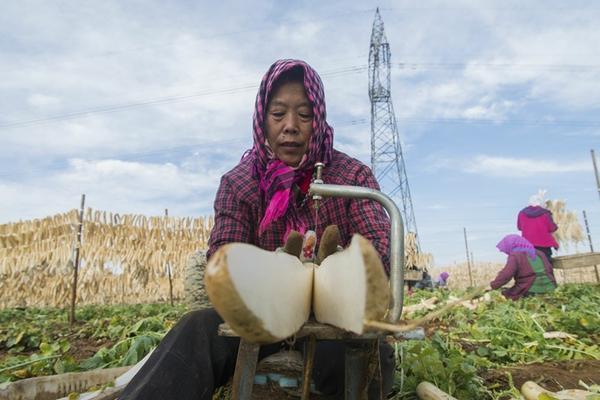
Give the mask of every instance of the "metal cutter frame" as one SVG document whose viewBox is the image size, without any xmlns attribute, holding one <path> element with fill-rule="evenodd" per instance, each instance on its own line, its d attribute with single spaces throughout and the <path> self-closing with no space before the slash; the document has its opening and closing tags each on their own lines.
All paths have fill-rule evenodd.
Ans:
<svg viewBox="0 0 600 400">
<path fill-rule="evenodd" d="M 385 194 L 377 190 L 358 186 L 325 184 L 322 179 L 322 171 L 324 164 L 320 163 L 316 163 L 316 177 L 311 184 L 309 188 L 309 194 L 313 196 L 313 200 L 318 201 L 325 197 L 338 197 L 364 199 L 371 199 L 381 204 L 387 212 L 391 220 L 390 249 L 390 280 L 392 296 L 391 310 L 388 316 L 389 323 L 396 323 L 400 318 L 402 312 L 403 304 L 404 272 L 404 232 L 403 219 L 399 209 L 391 198 Z"/>
</svg>

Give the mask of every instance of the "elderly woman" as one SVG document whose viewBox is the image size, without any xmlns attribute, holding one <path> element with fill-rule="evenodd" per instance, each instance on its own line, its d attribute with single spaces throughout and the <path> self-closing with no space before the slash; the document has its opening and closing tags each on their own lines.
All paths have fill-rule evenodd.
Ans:
<svg viewBox="0 0 600 400">
<path fill-rule="evenodd" d="M 379 253 L 387 272 L 389 265 L 388 253 L 390 222 L 382 207 L 373 201 L 352 199 L 330 198 L 321 201 L 318 219 L 314 216 L 313 200 L 307 194 L 317 161 L 325 164 L 322 176 L 324 183 L 363 186 L 379 190 L 377 180 L 366 165 L 333 148 L 333 130 L 327 122 L 322 82 L 315 70 L 302 60 L 279 60 L 271 66 L 262 80 L 256 100 L 253 121 L 253 148 L 245 153 L 238 165 L 222 177 L 215 201 L 215 223 L 209 242 L 208 258 L 222 245 L 233 242 L 247 242 L 271 251 L 283 245 L 288 234 L 292 231 L 303 233 L 310 229 L 320 235 L 327 225 L 338 225 L 343 246 L 347 245 L 355 232 L 370 240 Z M 217 336 L 217 326 L 224 321 L 212 308 L 187 314 L 167 335 L 124 392 L 120 399 L 211 399 L 214 389 L 225 384 L 233 374 L 240 339 Z M 316 389 L 325 394 L 343 397 L 344 379 L 344 348 L 341 342 L 319 342 L 316 349 L 313 373 Z M 382 342 L 380 350 L 384 394 L 391 390 L 394 367 L 393 352 L 388 344 Z M 259 359 L 276 352 L 282 344 L 261 346 Z"/>
<path fill-rule="evenodd" d="M 502 252 L 508 255 L 507 263 L 497 276 L 490 284 L 491 289 L 497 289 L 514 279 L 515 283 L 512 287 L 502 290 L 502 294 L 507 298 L 514 300 L 526 296 L 551 292 L 556 288 L 556 282 L 551 265 L 543 252 L 534 248 L 532 244 L 524 238 L 518 235 L 506 235 L 496 246 Z"/>
</svg>

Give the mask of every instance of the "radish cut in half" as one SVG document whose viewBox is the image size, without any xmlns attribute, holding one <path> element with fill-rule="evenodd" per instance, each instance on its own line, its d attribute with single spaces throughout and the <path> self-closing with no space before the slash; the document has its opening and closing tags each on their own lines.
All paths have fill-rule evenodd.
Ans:
<svg viewBox="0 0 600 400">
<path fill-rule="evenodd" d="M 355 234 L 352 239 L 351 244 L 344 250 L 329 256 L 319 266 L 315 266 L 313 305 L 316 319 L 320 322 L 329 324 L 359 334 L 363 333 L 365 320 L 382 320 L 389 305 L 390 295 L 389 283 L 378 253 L 370 242 L 359 234 Z"/>
<path fill-rule="evenodd" d="M 300 329 L 309 316 L 312 296 L 313 264 L 303 265 L 298 258 L 283 252 L 269 252 L 247 243 L 232 243 L 223 246 L 214 253 L 207 265 L 205 275 L 206 291 L 213 305 L 221 316 L 240 337 L 255 343 L 270 343 L 282 340 L 292 335 Z"/>
</svg>

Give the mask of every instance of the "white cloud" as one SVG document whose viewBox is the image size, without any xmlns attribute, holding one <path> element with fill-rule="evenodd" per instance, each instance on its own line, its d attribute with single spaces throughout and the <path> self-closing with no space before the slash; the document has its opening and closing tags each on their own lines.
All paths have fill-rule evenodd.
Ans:
<svg viewBox="0 0 600 400">
<path fill-rule="evenodd" d="M 462 168 L 466 172 L 485 175 L 491 175 L 499 177 L 526 177 L 535 175 L 546 174 L 584 172 L 590 171 L 591 167 L 589 161 L 569 162 L 562 162 L 520 158 L 511 158 L 480 155 L 463 164 Z"/>
<path fill-rule="evenodd" d="M 392 73 L 395 102 L 400 105 L 397 109 L 401 115 L 414 118 L 510 119 L 527 107 L 538 106 L 536 118 L 539 118 L 545 106 L 556 107 L 558 119 L 565 119 L 560 112 L 569 110 L 588 111 L 596 109 L 600 99 L 600 56 L 596 49 L 600 38 L 597 22 L 597 9 L 586 10 L 586 7 L 557 9 L 544 2 L 530 2 L 526 7 L 518 6 L 489 7 L 484 3 L 469 0 L 456 3 L 451 7 L 426 7 L 420 12 L 416 10 L 402 10 L 411 14 L 400 24 L 385 24 L 392 51 L 392 63 L 404 63 L 405 67 Z"/>
<path fill-rule="evenodd" d="M 39 108 L 48 108 L 48 107 L 60 105 L 61 102 L 59 98 L 54 96 L 51 96 L 39 93 L 35 93 L 30 95 L 27 101 L 32 106 Z"/>
<path fill-rule="evenodd" d="M 65 185 L 75 185 L 93 188 L 105 188 L 109 193 L 126 192 L 139 199 L 159 197 L 167 195 L 179 198 L 190 194 L 194 191 L 202 192 L 207 189 L 214 190 L 218 184 L 221 171 L 204 171 L 196 172 L 186 171 L 171 163 L 161 164 L 156 164 L 115 160 L 90 161 L 81 159 L 74 159 L 69 162 L 70 166 L 68 170 L 57 175 L 56 181 Z"/>
<path fill-rule="evenodd" d="M 0 221 L 11 220 L 16 209 L 20 210 L 20 217 L 26 219 L 65 211 L 74 207 L 80 194 L 85 193 L 88 205 L 93 208 L 124 213 L 141 213 L 149 215 L 160 215 L 164 208 L 169 208 L 172 215 L 199 215 L 212 213 L 212 205 L 220 177 L 225 171 L 209 166 L 203 169 L 187 170 L 169 163 L 161 164 L 107 160 L 98 161 L 78 159 L 71 159 L 67 169 L 21 182 L 6 182 L 0 185 L 3 195 L 0 199 Z"/>
<path fill-rule="evenodd" d="M 438 204 L 432 204 L 428 206 L 423 207 L 424 209 L 435 210 L 445 210 L 449 209 L 449 206 L 444 204 L 436 203 Z"/>
</svg>

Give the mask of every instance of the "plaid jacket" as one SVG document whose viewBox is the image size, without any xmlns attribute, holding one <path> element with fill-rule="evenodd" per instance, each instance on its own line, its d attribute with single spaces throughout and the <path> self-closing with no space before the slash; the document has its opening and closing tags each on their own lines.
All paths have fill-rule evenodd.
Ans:
<svg viewBox="0 0 600 400">
<path fill-rule="evenodd" d="M 221 245 L 233 242 L 243 242 L 253 244 L 261 248 L 272 251 L 283 245 L 283 238 L 286 228 L 282 220 L 274 221 L 259 238 L 258 227 L 264 213 L 265 207 L 258 181 L 252 174 L 252 157 L 246 157 L 234 168 L 222 177 L 214 204 L 215 214 L 215 222 L 209 241 L 209 249 L 207 254 L 209 258 Z M 326 226 L 335 224 L 339 227 L 343 248 L 348 245 L 354 233 L 358 233 L 370 240 L 379 253 L 387 273 L 389 274 L 389 247 L 390 221 L 382 206 L 372 200 L 364 200 L 344 198 L 324 198 L 320 203 L 318 224 L 316 228 L 317 236 L 321 235 Z M 323 169 L 323 181 L 329 184 L 350 185 L 367 187 L 379 190 L 379 185 L 369 167 L 341 152 L 334 150 L 330 164 Z M 314 230 L 314 217 L 313 200 L 307 195 L 295 204 L 299 213 L 305 216 L 310 228 Z"/>
</svg>

